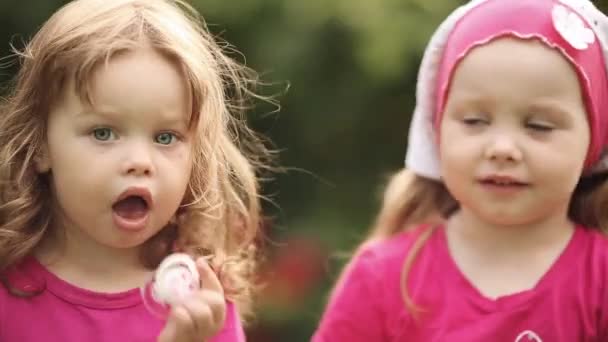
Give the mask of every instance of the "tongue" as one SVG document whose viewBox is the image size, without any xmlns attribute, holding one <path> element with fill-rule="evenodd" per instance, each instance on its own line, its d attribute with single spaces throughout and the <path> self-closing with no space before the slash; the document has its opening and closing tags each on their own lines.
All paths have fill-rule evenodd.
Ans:
<svg viewBox="0 0 608 342">
<path fill-rule="evenodd" d="M 145 202 L 142 198 L 138 197 L 129 197 L 116 203 L 113 207 L 114 212 L 121 217 L 127 219 L 139 219 L 144 217 L 148 213 L 148 208 Z"/>
</svg>

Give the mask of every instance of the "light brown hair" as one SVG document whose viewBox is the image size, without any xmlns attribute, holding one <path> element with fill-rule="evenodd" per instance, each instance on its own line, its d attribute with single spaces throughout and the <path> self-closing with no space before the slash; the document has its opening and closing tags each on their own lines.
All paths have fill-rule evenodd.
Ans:
<svg viewBox="0 0 608 342">
<path fill-rule="evenodd" d="M 36 172 L 34 162 L 45 138 L 46 121 L 49 110 L 69 81 L 73 81 L 82 100 L 91 103 L 89 84 L 93 70 L 117 54 L 127 52 L 147 44 L 174 62 L 182 71 L 191 96 L 192 106 L 189 123 L 196 133 L 192 172 L 185 198 L 174 220 L 147 242 L 141 257 L 145 266 L 152 268 L 176 246 L 194 256 L 213 256 L 212 264 L 216 265 L 227 297 L 237 303 L 241 313 L 248 312 L 254 285 L 252 279 L 256 258 L 255 243 L 261 220 L 258 172 L 266 167 L 270 154 L 259 137 L 246 127 L 243 113 L 250 100 L 258 96 L 252 91 L 257 79 L 252 71 L 227 56 L 228 45 L 219 43 L 208 31 L 200 15 L 190 6 L 180 0 L 75 0 L 58 10 L 42 27 L 24 49 L 17 51 L 21 66 L 9 93 L 0 103 L 0 274 L 29 255 L 48 232 L 52 218 L 49 206 L 51 195 L 46 178 Z"/>
<path fill-rule="evenodd" d="M 401 284 L 402 294 L 407 307 L 414 312 L 418 310 L 408 292 L 407 285 L 407 277 L 418 253 L 437 226 L 442 224 L 452 214 L 458 210 L 458 204 L 442 182 L 420 176 L 407 169 L 402 169 L 391 177 L 385 190 L 381 209 L 367 239 L 361 246 L 365 245 L 370 241 L 374 241 L 387 239 L 400 232 L 416 228 L 425 225 L 426 227 L 417 238 L 405 259 L 401 276 Z M 573 221 L 586 227 L 608 233 L 608 173 L 603 173 L 581 178 L 573 194 L 569 208 L 569 216 Z"/>
</svg>

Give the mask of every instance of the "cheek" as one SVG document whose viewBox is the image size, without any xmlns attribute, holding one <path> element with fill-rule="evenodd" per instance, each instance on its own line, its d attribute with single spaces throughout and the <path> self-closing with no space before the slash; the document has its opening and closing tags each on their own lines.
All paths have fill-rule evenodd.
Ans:
<svg viewBox="0 0 608 342">
<path fill-rule="evenodd" d="M 470 187 L 474 174 L 473 168 L 475 164 L 472 162 L 470 157 L 463 156 L 459 153 L 455 153 L 451 147 L 447 146 L 443 150 L 443 155 L 440 161 L 440 168 L 443 182 L 452 196 L 459 201 L 463 196 L 465 194 L 470 191 Z"/>
<path fill-rule="evenodd" d="M 91 150 L 85 138 L 78 136 L 74 129 L 69 123 L 62 119 L 56 119 L 49 123 L 47 134 L 47 144 L 50 162 L 53 164 L 51 168 L 56 168 L 74 163 L 77 165 L 85 163 L 91 154 Z"/>
<path fill-rule="evenodd" d="M 563 172 L 572 173 L 576 173 L 580 176 L 583 170 L 588 155 L 590 144 L 590 138 L 588 132 L 584 130 L 578 130 L 563 135 L 557 138 L 547 153 L 541 153 L 540 159 L 545 159 L 545 163 L 548 165 L 555 165 L 555 169 L 561 167 Z"/>
<path fill-rule="evenodd" d="M 564 149 L 560 155 L 550 155 L 549 153 L 545 154 L 544 158 L 538 158 L 535 165 L 539 172 L 537 172 L 539 180 L 543 179 L 547 182 L 563 185 L 565 187 L 574 189 L 580 178 L 583 172 L 584 160 L 586 149 L 583 150 L 566 152 Z M 576 153 L 579 157 L 573 157 Z"/>
<path fill-rule="evenodd" d="M 451 169 L 457 168 L 458 169 L 467 168 L 473 165 L 472 163 L 479 153 L 479 146 L 481 146 L 481 142 L 474 137 L 464 135 L 457 130 L 445 125 L 445 127 L 440 134 L 439 149 L 439 159 L 442 168 Z"/>
<path fill-rule="evenodd" d="M 472 189 L 471 187 L 472 185 L 471 179 L 464 177 L 465 172 L 448 167 L 442 167 L 443 182 L 450 195 L 459 203 L 467 202 L 468 194 L 470 194 Z"/>
<path fill-rule="evenodd" d="M 186 188 L 191 176 L 193 165 L 192 153 L 191 153 L 190 149 L 185 146 L 174 153 L 172 153 L 171 157 L 167 159 L 167 165 L 170 169 L 165 171 L 172 175 L 174 186 L 181 190 Z"/>
</svg>

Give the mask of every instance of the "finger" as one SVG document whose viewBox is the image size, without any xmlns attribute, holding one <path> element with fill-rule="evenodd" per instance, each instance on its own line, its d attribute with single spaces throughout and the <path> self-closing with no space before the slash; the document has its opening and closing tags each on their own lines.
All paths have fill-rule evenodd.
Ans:
<svg viewBox="0 0 608 342">
<path fill-rule="evenodd" d="M 157 340 L 157 342 L 170 342 L 175 340 L 176 330 L 175 324 L 172 320 L 168 320 L 164 328 L 162 330 Z"/>
<path fill-rule="evenodd" d="M 188 311 L 193 323 L 193 330 L 196 336 L 208 338 L 207 337 L 213 336 L 217 328 L 214 319 L 212 311 L 210 307 L 201 297 L 197 295 L 190 298 L 183 306 Z"/>
<path fill-rule="evenodd" d="M 197 264 L 197 268 L 199 272 L 201 284 L 201 290 L 207 290 L 217 292 L 223 294 L 223 288 L 217 276 L 208 264 L 204 258 L 198 258 L 196 264 Z"/>
<path fill-rule="evenodd" d="M 184 307 L 189 311 L 190 315 L 195 323 L 195 329 L 197 333 L 209 337 L 215 335 L 223 326 L 225 320 L 226 304 L 223 295 L 217 292 L 207 290 L 203 290 L 198 292 L 187 301 L 184 303 Z"/>
<path fill-rule="evenodd" d="M 183 307 L 174 307 L 171 311 L 166 324 L 159 337 L 158 342 L 165 342 L 188 341 L 194 340 L 195 336 L 195 325 L 189 311 Z"/>
</svg>

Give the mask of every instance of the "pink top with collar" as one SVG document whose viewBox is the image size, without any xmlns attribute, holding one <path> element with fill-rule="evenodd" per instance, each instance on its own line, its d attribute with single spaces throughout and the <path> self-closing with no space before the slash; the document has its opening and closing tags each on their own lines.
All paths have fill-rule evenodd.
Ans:
<svg viewBox="0 0 608 342">
<path fill-rule="evenodd" d="M 4 286 L 0 285 L 0 341 L 36 342 L 40 341 L 51 342 L 113 342 L 117 341 L 144 342 L 155 342 L 164 325 L 163 321 L 150 314 L 144 306 L 138 289 L 133 289 L 125 292 L 108 294 L 89 291 L 72 285 L 55 276 L 33 258 L 29 258 L 11 273 L 10 278 L 14 287 L 26 290 L 41 289 L 42 293 L 30 298 L 20 298 L 9 293 Z M 245 341 L 244 331 L 234 305 L 228 302 L 225 324 L 221 332 L 210 341 L 214 342 L 240 342 Z"/>
<path fill-rule="evenodd" d="M 416 320 L 405 307 L 400 288 L 401 273 L 406 255 L 417 236 L 417 232 L 404 232 L 388 240 L 368 246 L 352 260 L 331 297 L 328 307 L 313 338 L 312 342 L 381 342 L 396 341 L 419 342 L 460 342 L 477 341 L 512 342 L 608 342 L 608 239 L 596 230 L 577 227 L 569 244 L 542 279 L 532 289 L 493 300 L 482 295 L 460 271 L 450 256 L 443 228 L 437 229 L 423 246 L 408 276 L 408 286 L 414 302 L 424 310 Z"/>
</svg>

